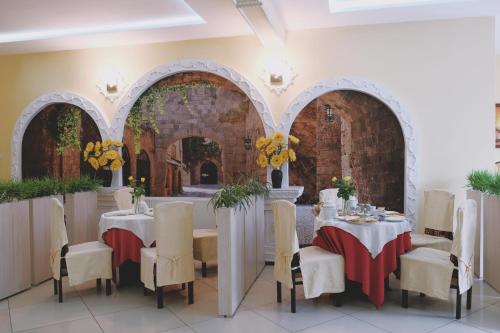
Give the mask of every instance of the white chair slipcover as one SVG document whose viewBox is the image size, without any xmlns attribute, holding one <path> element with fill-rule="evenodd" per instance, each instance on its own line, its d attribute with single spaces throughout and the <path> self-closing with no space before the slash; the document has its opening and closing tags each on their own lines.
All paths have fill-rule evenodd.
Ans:
<svg viewBox="0 0 500 333">
<path fill-rule="evenodd" d="M 218 234 L 216 229 L 194 229 L 193 234 L 193 249 L 194 259 L 203 262 L 213 261 L 217 260 L 217 236 Z"/>
<path fill-rule="evenodd" d="M 275 256 L 274 275 L 277 280 L 289 288 L 293 288 L 291 273 L 291 265 L 294 253 L 299 252 L 300 260 L 300 267 L 304 289 L 305 298 L 311 298 L 316 297 L 324 293 L 339 293 L 345 291 L 344 278 L 344 258 L 340 255 L 332 253 L 315 246 L 299 249 L 299 245 L 295 227 L 296 225 L 296 210 L 295 205 L 285 200 L 277 200 L 272 203 L 273 209 L 274 224 L 276 251 Z"/>
<path fill-rule="evenodd" d="M 438 231 L 453 232 L 454 201 L 455 197 L 452 193 L 442 190 L 429 190 L 424 192 L 424 227 Z M 422 234 L 411 234 L 413 250 L 420 247 L 427 247 L 446 251 L 450 251 L 452 243 L 452 241 L 444 237 Z"/>
<path fill-rule="evenodd" d="M 68 251 L 65 256 L 68 277 L 70 286 L 80 284 L 93 279 L 111 279 L 112 275 L 112 248 L 100 242 L 96 241 L 74 245 L 68 247 Z M 51 265 L 54 279 L 58 280 L 61 278 L 60 274 L 61 248 L 68 243 L 66 229 L 64 221 L 64 208 L 58 199 L 53 197 L 51 207 Z"/>
<path fill-rule="evenodd" d="M 450 252 L 429 248 L 422 247 L 414 250 L 404 255 L 400 256 L 401 262 L 401 289 L 423 293 L 429 296 L 447 300 L 449 297 L 449 292 L 453 271 L 456 268 L 450 259 Z M 451 253 L 458 257 L 459 287 L 459 293 L 461 294 L 467 291 L 473 284 L 473 266 L 474 247 L 476 224 L 476 203 L 472 200 L 466 200 L 459 208 L 457 212 L 457 225 Z"/>
<path fill-rule="evenodd" d="M 194 272 L 193 243 L 193 204 L 188 202 L 179 202 L 162 203 L 155 207 L 154 215 L 155 219 L 156 248 L 141 248 L 141 280 L 147 289 L 155 290 L 154 275 L 154 267 L 156 263 L 156 287 L 189 282 L 194 281 L 195 277 Z"/>
<path fill-rule="evenodd" d="M 114 192 L 114 198 L 116 203 L 119 210 L 129 210 L 133 208 L 132 199 L 131 189 L 129 188 L 123 188 Z"/>
<path fill-rule="evenodd" d="M 339 199 L 337 195 L 339 190 L 338 188 L 328 188 L 330 189 L 325 189 L 320 191 L 319 194 L 319 199 L 320 203 L 333 203 L 337 204 L 338 199 Z"/>
</svg>

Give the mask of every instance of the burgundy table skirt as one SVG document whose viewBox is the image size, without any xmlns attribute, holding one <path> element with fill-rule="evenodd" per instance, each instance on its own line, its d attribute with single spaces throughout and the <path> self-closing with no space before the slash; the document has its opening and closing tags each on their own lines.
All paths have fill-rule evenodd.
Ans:
<svg viewBox="0 0 500 333">
<path fill-rule="evenodd" d="M 331 252 L 343 255 L 345 262 L 345 271 L 347 279 L 361 283 L 362 290 L 368 297 L 371 302 L 378 308 L 384 303 L 385 286 L 384 281 L 391 273 L 396 271 L 398 267 L 398 257 L 412 249 L 410 232 L 402 233 L 395 239 L 387 243 L 377 257 L 373 259 L 365 246 L 353 235 L 341 229 L 331 226 L 324 226 L 317 232 L 318 236 L 313 240 L 313 244 Z"/>
<path fill-rule="evenodd" d="M 139 263 L 141 258 L 140 253 L 141 248 L 144 247 L 143 241 L 130 231 L 116 228 L 113 228 L 106 231 L 102 236 L 104 243 L 113 248 L 113 261 L 112 265 L 113 269 L 118 267 L 122 264 L 127 260 L 131 260 L 132 262 Z"/>
</svg>

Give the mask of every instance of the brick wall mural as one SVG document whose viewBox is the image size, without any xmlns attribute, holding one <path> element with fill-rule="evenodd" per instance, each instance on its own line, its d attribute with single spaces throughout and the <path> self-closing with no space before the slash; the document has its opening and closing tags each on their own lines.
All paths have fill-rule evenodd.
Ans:
<svg viewBox="0 0 500 333">
<path fill-rule="evenodd" d="M 401 211 L 404 207 L 404 140 L 401 128 L 397 119 L 389 108 L 377 99 L 364 93 L 353 91 L 336 91 L 324 95 L 310 102 L 299 115 L 293 124 L 291 133 L 301 139 L 301 143 L 297 148 L 298 162 L 290 165 L 290 184 L 305 186 L 304 194 L 299 200 L 303 203 L 317 203 L 319 190 L 331 187 L 331 176 L 352 176 L 356 184 L 359 200 Z M 325 119 L 324 107 L 327 103 L 333 108 L 334 120 L 331 124 Z"/>
</svg>

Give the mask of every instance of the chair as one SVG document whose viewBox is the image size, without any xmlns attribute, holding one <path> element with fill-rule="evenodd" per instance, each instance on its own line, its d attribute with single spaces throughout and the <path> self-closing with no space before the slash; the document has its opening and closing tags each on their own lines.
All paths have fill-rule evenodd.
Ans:
<svg viewBox="0 0 500 333">
<path fill-rule="evenodd" d="M 401 263 L 401 273 L 402 307 L 408 308 L 408 291 L 420 292 L 423 296 L 427 295 L 447 300 L 449 296 L 449 288 L 457 289 L 456 298 L 456 319 L 461 319 L 461 295 L 467 291 L 467 309 L 471 309 L 473 277 L 474 246 L 476 229 L 477 206 L 475 201 L 468 199 L 457 209 L 457 224 L 451 252 L 430 248 L 418 248 L 400 257 Z"/>
<path fill-rule="evenodd" d="M 451 192 L 440 190 L 430 190 L 424 192 L 424 234 L 411 234 L 413 249 L 424 247 L 432 248 L 446 251 L 450 251 L 453 238 L 453 226 L 454 200 L 455 196 Z"/>
<path fill-rule="evenodd" d="M 277 281 L 277 300 L 280 304 L 282 300 L 281 288 L 283 284 L 291 290 L 291 312 L 296 313 L 296 285 L 303 285 L 306 298 L 318 297 L 322 293 L 336 293 L 335 301 L 337 306 L 341 306 L 341 299 L 340 294 L 345 290 L 344 279 L 344 258 L 340 255 L 332 253 L 315 246 L 312 246 L 300 249 L 296 232 L 296 209 L 295 205 L 285 200 L 277 200 L 272 203 L 274 222 L 275 244 L 275 256 L 274 275 Z"/>
<path fill-rule="evenodd" d="M 193 212 L 193 204 L 188 202 L 179 202 L 159 203 L 155 208 L 154 212 L 155 224 L 156 244 L 156 248 L 141 248 L 141 280 L 144 284 L 145 288 L 156 292 L 158 308 L 163 308 L 163 286 L 188 283 L 188 303 L 193 305 L 193 283 L 195 278 L 194 271 L 193 244 L 193 224 L 192 220 Z"/>
<path fill-rule="evenodd" d="M 114 192 L 114 198 L 116 203 L 119 210 L 130 210 L 133 208 L 132 199 L 131 189 L 129 188 L 123 188 Z"/>
<path fill-rule="evenodd" d="M 338 188 L 331 188 L 329 189 L 325 189 L 320 191 L 319 194 L 319 199 L 320 203 L 333 202 L 337 204 L 337 203 L 339 199 L 337 195 L 339 190 Z"/>
<path fill-rule="evenodd" d="M 216 229 L 194 229 L 193 234 L 193 249 L 194 259 L 202 262 L 202 277 L 207 277 L 207 270 L 206 263 L 209 261 L 213 261 L 217 260 L 217 236 L 218 234 Z"/>
<path fill-rule="evenodd" d="M 112 259 L 112 248 L 98 241 L 83 243 L 67 247 L 68 242 L 66 228 L 64 220 L 64 208 L 58 199 L 53 198 L 51 202 L 50 221 L 51 236 L 50 257 L 50 261 L 53 274 L 54 290 L 54 295 L 59 295 L 59 302 L 63 303 L 62 277 L 68 276 L 70 286 L 80 284 L 96 278 L 98 292 L 101 290 L 101 279 L 106 279 L 106 295 L 111 295 Z"/>
</svg>

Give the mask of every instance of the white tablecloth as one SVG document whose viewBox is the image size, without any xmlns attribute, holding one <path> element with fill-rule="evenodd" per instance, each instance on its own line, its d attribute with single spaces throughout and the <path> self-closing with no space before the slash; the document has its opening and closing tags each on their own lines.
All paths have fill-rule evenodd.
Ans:
<svg viewBox="0 0 500 333">
<path fill-rule="evenodd" d="M 314 225 L 315 235 L 317 230 L 324 226 L 332 226 L 343 230 L 351 234 L 359 240 L 368 250 L 374 259 L 382 250 L 387 243 L 397 238 L 401 234 L 411 231 L 411 225 L 407 220 L 400 222 L 373 222 L 369 223 L 347 222 L 335 219 L 333 220 L 323 220 L 316 216 Z"/>
<path fill-rule="evenodd" d="M 108 230 L 113 228 L 124 229 L 134 233 L 137 237 L 141 239 L 146 247 L 150 247 L 155 240 L 155 230 L 154 217 L 149 215 L 141 214 L 131 214 L 131 211 L 125 210 L 120 211 L 115 211 L 102 214 L 99 224 L 99 238 L 102 239 L 102 235 Z"/>
</svg>

